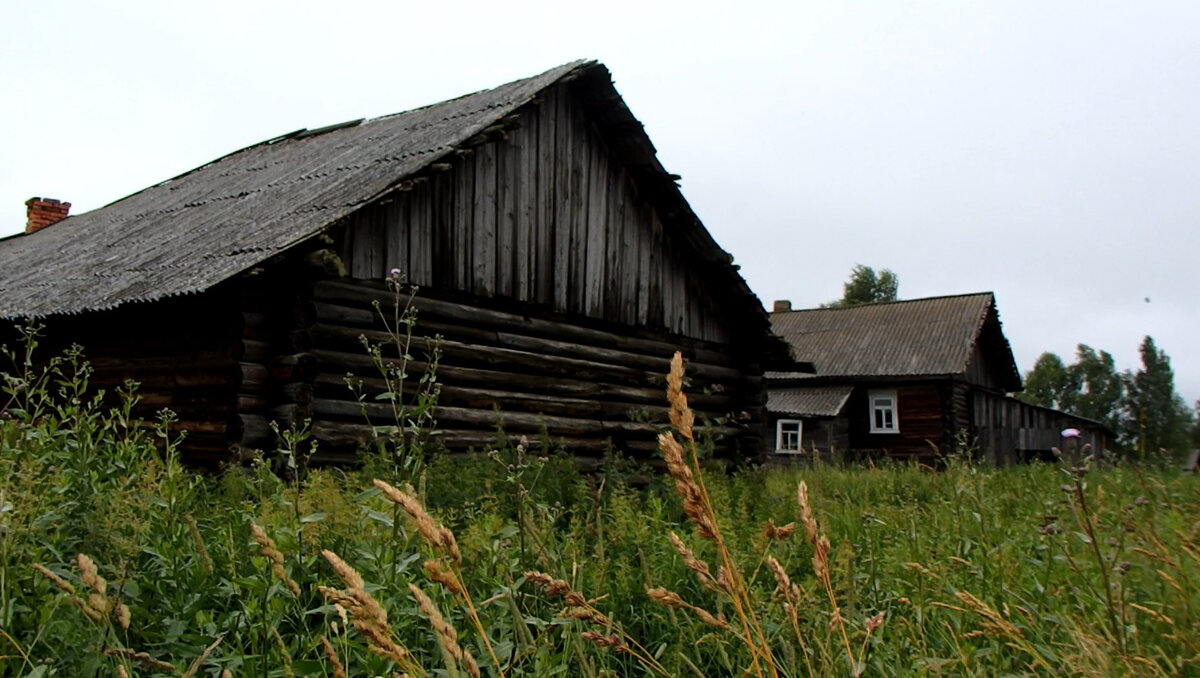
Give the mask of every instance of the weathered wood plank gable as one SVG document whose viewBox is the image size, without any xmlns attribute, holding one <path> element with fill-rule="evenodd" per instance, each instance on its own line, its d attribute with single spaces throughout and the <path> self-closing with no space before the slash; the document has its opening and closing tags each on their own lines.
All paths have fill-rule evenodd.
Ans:
<svg viewBox="0 0 1200 678">
<path fill-rule="evenodd" d="M 418 285 L 536 304 L 555 312 L 666 330 L 679 335 L 717 342 L 731 342 L 730 330 L 717 322 L 716 306 L 660 214 L 638 195 L 637 184 L 564 85 L 546 91 L 538 104 L 524 108 L 500 131 L 437 168 L 443 170 L 418 178 L 379 204 L 359 211 L 344 232 L 342 254 L 351 278 L 380 279 L 397 267 Z"/>
</svg>

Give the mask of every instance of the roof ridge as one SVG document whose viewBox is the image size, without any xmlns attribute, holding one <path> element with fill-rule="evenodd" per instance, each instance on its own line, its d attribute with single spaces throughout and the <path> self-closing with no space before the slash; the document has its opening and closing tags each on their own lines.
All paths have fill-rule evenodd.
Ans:
<svg viewBox="0 0 1200 678">
<path fill-rule="evenodd" d="M 564 76 L 575 70 L 599 64 L 599 61 L 592 59 L 578 59 L 545 70 L 535 75 L 516 79 L 502 84 L 419 106 L 374 117 L 359 118 L 320 126 L 316 128 L 301 128 L 265 139 L 234 150 L 166 179 L 142 188 L 132 193 L 105 204 L 93 211 L 106 208 L 147 191 L 170 183 L 223 161 L 229 158 L 261 146 L 271 145 L 292 139 L 305 138 L 340 129 L 373 123 L 447 104 L 540 78 L 557 70 L 564 69 Z"/>
<path fill-rule="evenodd" d="M 870 307 L 892 306 L 912 303 L 971 297 L 988 295 L 995 299 L 994 291 L 982 291 L 978 292 L 942 295 L 909 299 L 901 299 L 893 301 L 880 301 L 841 306 L 825 306 L 797 309 L 786 311 L 772 311 L 771 315 L 785 316 L 789 314 L 804 313 L 819 311 L 845 311 Z"/>
</svg>

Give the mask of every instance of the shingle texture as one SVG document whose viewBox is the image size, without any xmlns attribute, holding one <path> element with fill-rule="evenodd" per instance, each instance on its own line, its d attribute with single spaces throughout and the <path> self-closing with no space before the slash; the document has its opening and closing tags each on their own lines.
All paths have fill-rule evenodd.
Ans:
<svg viewBox="0 0 1200 678">
<path fill-rule="evenodd" d="M 1003 336 L 991 292 L 856 306 L 771 313 L 772 328 L 791 345 L 793 353 L 814 364 L 817 377 L 926 377 L 960 375 L 966 371 L 976 344 L 981 342 L 1004 362 L 1018 389 L 1020 382 L 1007 341 Z M 802 376 L 776 373 L 768 376 L 777 378 Z"/>
<path fill-rule="evenodd" d="M 853 390 L 851 385 L 792 387 L 769 390 L 768 397 L 768 409 L 771 413 L 805 417 L 836 417 L 841 411 Z"/>
<path fill-rule="evenodd" d="M 0 240 L 0 317 L 33 317 L 111 308 L 122 304 L 200 292 L 283 251 L 371 201 L 414 172 L 453 152 L 454 148 L 534 98 L 539 91 L 582 70 L 604 67 L 588 62 L 574 62 L 524 80 L 409 112 L 317 130 L 291 134 L 241 150 L 95 211 L 71 217 L 39 232 Z"/>
</svg>

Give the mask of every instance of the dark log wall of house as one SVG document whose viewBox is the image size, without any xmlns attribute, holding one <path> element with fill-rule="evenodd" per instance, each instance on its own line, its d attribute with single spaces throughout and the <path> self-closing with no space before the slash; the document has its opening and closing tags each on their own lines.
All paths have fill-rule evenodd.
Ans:
<svg viewBox="0 0 1200 678">
<path fill-rule="evenodd" d="M 561 86 L 544 92 L 539 103 L 525 108 L 508 124 L 509 129 L 433 167 L 435 171 L 415 179 L 379 204 L 360 211 L 345 230 L 341 252 L 351 278 L 380 279 L 397 267 L 418 285 L 536 304 L 558 313 L 590 317 L 635 326 L 662 328 L 679 335 L 720 342 L 730 342 L 730 327 L 721 323 L 716 301 L 696 277 L 696 267 L 674 241 L 661 216 L 639 194 L 629 172 L 605 144 L 576 99 Z"/>
<path fill-rule="evenodd" d="M 814 453 L 825 462 L 842 460 L 849 450 L 849 434 L 847 418 L 843 417 L 802 418 L 801 445 L 804 450 L 800 453 L 777 453 L 775 436 L 778 421 L 782 419 L 796 419 L 796 416 L 772 416 L 770 425 L 771 437 L 766 442 L 766 457 L 772 464 L 785 465 L 802 461 L 806 463 L 813 461 Z"/>
<path fill-rule="evenodd" d="M 934 383 L 919 384 L 882 385 L 879 390 L 892 390 L 896 391 L 898 433 L 871 433 L 868 393 L 874 388 L 863 385 L 856 387 L 843 411 L 848 416 L 852 454 L 860 455 L 884 454 L 899 459 L 925 459 L 936 455 L 948 442 L 945 437 L 944 396 L 942 385 Z"/>
<path fill-rule="evenodd" d="M 440 334 L 442 357 L 435 373 L 442 388 L 436 415 L 439 441 L 450 449 L 484 448 L 496 443 L 499 427 L 512 440 L 524 435 L 536 443 L 544 434 L 576 455 L 598 457 L 611 444 L 628 453 L 649 453 L 655 446 L 655 437 L 667 421 L 664 377 L 674 350 L 682 350 L 688 362 L 690 404 L 697 410 L 697 419 L 714 421 L 704 432 L 715 437 L 719 451 L 757 452 L 763 412 L 760 379 L 751 375 L 726 346 L 610 324 L 582 322 L 548 312 L 511 313 L 497 301 L 428 289 L 422 290 L 413 303 L 419 309 L 405 391 L 408 400 L 426 368 L 430 340 Z M 386 387 L 360 339 L 388 344 L 374 301 L 389 314 L 394 296 L 380 282 L 343 279 L 317 282 L 311 291 L 312 324 L 303 330 L 319 368 L 312 382 L 313 433 L 320 442 L 317 462 L 347 460 L 361 442 L 371 437 L 370 427 L 395 423 L 389 404 L 373 398 Z M 345 383 L 348 373 L 367 395 L 365 410 Z M 384 347 L 384 357 L 396 358 L 397 351 Z"/>
<path fill-rule="evenodd" d="M 117 405 L 116 391 L 129 379 L 137 382 L 137 402 L 131 413 L 148 427 L 156 423 L 158 411 L 169 408 L 178 417 L 172 428 L 176 435 L 186 430 L 182 448 L 188 463 L 210 466 L 229 459 L 230 442 L 241 439 L 247 428 L 264 427 L 266 422 L 240 416 L 237 405 L 238 385 L 265 348 L 239 341 L 241 319 L 236 316 L 234 299 L 222 291 L 202 295 L 161 301 L 154 304 L 137 304 L 113 310 L 47 319 L 37 357 L 40 364 L 74 344 L 83 348 L 83 357 L 91 366 L 90 386 L 93 393 L 102 388 L 108 395 L 106 406 Z"/>
</svg>

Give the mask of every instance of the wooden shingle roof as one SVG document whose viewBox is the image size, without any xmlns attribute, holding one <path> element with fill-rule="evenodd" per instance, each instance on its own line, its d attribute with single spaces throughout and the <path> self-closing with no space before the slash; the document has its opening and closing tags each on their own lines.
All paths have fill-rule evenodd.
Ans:
<svg viewBox="0 0 1200 678">
<path fill-rule="evenodd" d="M 0 239 L 0 318 L 38 317 L 108 309 L 132 303 L 202 292 L 316 235 L 367 204 L 404 185 L 407 178 L 469 145 L 549 87 L 569 81 L 616 155 L 625 163 L 642 196 L 653 204 L 702 275 L 721 291 L 723 303 L 746 329 L 767 339 L 768 352 L 786 359 L 786 345 L 771 334 L 767 314 L 732 262 L 732 257 L 717 245 L 680 193 L 674 176 L 664 170 L 648 137 L 617 92 L 607 69 L 597 62 L 578 61 L 489 90 L 394 115 L 290 133 L 240 150 L 94 211 L 70 217 L 41 231 Z"/>
<path fill-rule="evenodd" d="M 789 343 L 794 354 L 812 362 L 816 370 L 815 378 L 855 378 L 952 377 L 964 375 L 978 345 L 995 365 L 1006 390 L 1021 390 L 1021 380 L 1008 341 L 1003 335 L 993 293 L 981 293 L 842 307 L 771 313 L 772 328 Z M 771 378 L 798 378 L 802 375 L 772 373 Z"/>
</svg>

